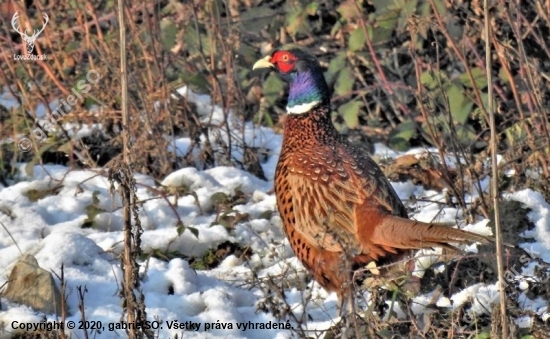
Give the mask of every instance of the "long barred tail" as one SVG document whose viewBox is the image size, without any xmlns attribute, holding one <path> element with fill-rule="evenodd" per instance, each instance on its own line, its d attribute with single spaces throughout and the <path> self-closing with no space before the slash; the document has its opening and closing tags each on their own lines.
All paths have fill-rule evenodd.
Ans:
<svg viewBox="0 0 550 339">
<path fill-rule="evenodd" d="M 426 223 L 398 217 L 396 216 L 388 215 L 376 227 L 372 235 L 372 242 L 383 247 L 391 247 L 401 249 L 419 249 L 435 247 L 454 248 L 451 244 L 484 243 L 492 242 L 490 238 L 474 233 L 453 228 L 446 225 L 435 223 Z"/>
</svg>

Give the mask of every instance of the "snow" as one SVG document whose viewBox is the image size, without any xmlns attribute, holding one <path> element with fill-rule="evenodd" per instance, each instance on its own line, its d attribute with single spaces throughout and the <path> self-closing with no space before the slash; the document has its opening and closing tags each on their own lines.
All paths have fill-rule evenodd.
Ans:
<svg viewBox="0 0 550 339">
<path fill-rule="evenodd" d="M 276 199 L 272 191 L 274 174 L 282 137 L 270 129 L 249 124 L 239 125 L 228 112 L 231 128 L 239 127 L 247 144 L 267 149 L 269 154 L 262 165 L 268 181 L 263 181 L 244 171 L 232 167 L 220 166 L 202 171 L 195 168 L 182 168 L 170 174 L 158 185 L 148 176 L 136 174 L 137 196 L 141 202 L 139 215 L 144 231 L 142 235 L 142 249 L 144 253 L 176 253 L 177 257 L 167 261 L 152 257 L 141 260 L 142 287 L 149 321 L 160 321 L 159 338 L 167 338 L 184 333 L 186 338 L 291 338 L 293 333 L 286 329 L 250 329 L 253 324 L 280 323 L 298 327 L 293 317 L 279 319 L 269 312 L 258 311 L 257 307 L 265 302 L 266 294 L 257 286 L 272 281 L 285 289 L 279 312 L 288 307 L 298 319 L 307 319 L 307 331 L 327 329 L 336 322 L 336 296 L 325 291 L 314 282 L 308 282 L 305 291 L 297 288 L 307 275 L 301 264 L 294 256 L 282 231 L 280 218 L 276 212 Z M 62 263 L 68 287 L 69 321 L 79 322 L 77 286 L 86 286 L 85 311 L 87 320 L 101 321 L 105 326 L 119 322 L 122 310 L 119 296 L 122 273 L 119 260 L 123 242 L 121 198 L 110 194 L 111 184 L 101 170 L 74 170 L 58 165 L 35 166 L 30 174 L 25 173 L 25 164 L 19 164 L 20 176 L 17 183 L 0 189 L 0 287 L 6 282 L 13 265 L 23 252 L 33 254 L 42 268 L 59 274 Z M 536 228 L 523 236 L 535 238 L 536 242 L 521 245 L 543 260 L 550 261 L 550 206 L 539 193 L 528 189 L 505 196 L 523 203 L 532 210 L 528 216 Z M 463 217 L 458 209 L 440 206 L 446 201 L 444 192 L 429 191 L 410 182 L 392 183 L 400 198 L 406 200 L 411 196 L 425 199 L 410 206 L 416 211 L 412 217 L 420 221 L 461 222 Z M 469 312 L 486 313 L 498 300 L 498 284 L 476 284 L 456 293 L 449 298 L 441 295 L 435 302 L 440 307 L 456 309 L 468 301 L 472 302 Z M 228 241 L 250 249 L 250 259 L 233 255 L 226 257 L 216 268 L 208 270 L 194 270 L 187 259 L 200 257 Z M 232 213 L 248 214 L 249 218 L 229 228 L 216 223 L 218 212 L 211 200 L 212 195 L 220 192 L 231 196 L 241 191 L 246 199 L 232 207 Z M 41 315 L 28 307 L 14 304 L 1 299 L 0 322 L 8 333 L 13 332 L 12 321 L 39 323 Z M 208 96 L 195 94 L 184 87 L 178 92 L 196 104 L 200 118 L 215 125 L 223 120 L 224 114 L 221 108 L 212 105 Z M 546 301 L 540 298 L 531 301 L 524 292 L 519 298 L 523 307 L 546 320 L 550 315 Z M 436 260 L 439 250 L 418 252 L 417 275 L 422 276 L 424 268 Z M 94 205 L 94 195 L 99 200 L 96 207 L 100 209 L 93 228 L 81 228 L 88 216 L 87 207 Z M 488 220 L 480 219 L 470 225 L 460 225 L 464 229 L 490 236 Z M 425 306 L 432 300 L 433 294 L 416 296 L 413 309 L 415 313 L 428 312 Z M 517 278 L 519 286 L 525 289 L 534 270 L 532 264 L 524 267 Z M 179 138 L 173 141 L 179 155 L 186 154 L 193 144 L 189 138 Z M 378 157 L 396 157 L 402 155 L 378 143 L 375 148 Z M 55 193 L 48 194 L 37 201 L 29 201 L 28 192 L 55 189 Z M 126 337 L 124 330 L 106 330 L 97 337 L 104 338 Z M 191 323 L 200 324 L 199 331 L 174 328 L 175 323 L 185 327 Z M 515 320 L 521 327 L 529 327 L 533 319 L 525 317 Z M 197 234 L 188 229 L 179 235 L 177 227 L 180 223 L 198 230 Z M 433 150 L 414 149 L 406 153 L 421 156 Z M 80 338 L 81 330 L 67 330 Z M 91 127 L 84 130 L 74 135 L 86 135 Z M 476 245 L 470 245 L 466 250 L 476 252 Z M 405 316 L 397 304 L 393 310 Z M 160 195 L 159 191 L 167 192 L 167 200 Z M 55 321 L 55 315 L 47 315 L 48 320 Z M 451 166 L 455 160 L 450 156 L 447 160 Z M 475 199 L 473 194 L 467 201 Z"/>
<path fill-rule="evenodd" d="M 550 247 L 550 205 L 544 199 L 540 193 L 529 190 L 524 190 L 509 194 L 508 199 L 519 201 L 532 210 L 527 216 L 535 223 L 535 229 L 530 231 L 525 232 L 522 236 L 535 238 L 538 241 L 529 245 L 530 252 L 537 253 L 540 258 L 545 261 L 550 261 L 550 253 L 548 250 Z M 522 247 L 527 249 L 526 245 Z"/>
</svg>

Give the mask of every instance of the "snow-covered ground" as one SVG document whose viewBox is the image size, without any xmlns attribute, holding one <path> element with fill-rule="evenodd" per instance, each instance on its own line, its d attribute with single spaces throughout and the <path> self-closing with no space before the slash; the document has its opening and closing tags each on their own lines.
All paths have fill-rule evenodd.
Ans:
<svg viewBox="0 0 550 339">
<path fill-rule="evenodd" d="M 141 202 L 140 218 L 144 232 L 142 236 L 143 253 L 175 253 L 181 257 L 201 257 L 227 241 L 250 249 L 250 256 L 228 256 L 215 269 L 194 271 L 187 260 L 178 258 L 167 261 L 152 257 L 142 262 L 141 271 L 144 277 L 142 286 L 149 321 L 157 321 L 159 338 L 179 337 L 190 338 L 289 338 L 294 336 L 287 326 L 298 327 L 294 317 L 278 319 L 270 312 L 259 311 L 258 307 L 267 304 L 265 291 L 257 287 L 259 282 L 274 281 L 284 287 L 286 302 L 299 320 L 306 311 L 309 316 L 307 330 L 326 329 L 336 322 L 336 295 L 327 293 L 315 283 L 310 283 L 306 293 L 289 282 L 304 281 L 304 269 L 294 256 L 282 231 L 280 218 L 276 212 L 275 197 L 271 192 L 274 172 L 282 137 L 269 129 L 244 124 L 246 143 L 271 150 L 270 155 L 262 165 L 268 181 L 263 181 L 239 169 L 221 166 L 202 171 L 191 168 L 183 168 L 169 175 L 162 184 L 167 187 L 186 187 L 197 195 L 168 196 L 173 208 L 158 193 L 159 188 L 151 177 L 136 174 L 137 196 Z M 103 171 L 86 170 L 78 171 L 57 165 L 35 166 L 32 173 L 26 173 L 25 164 L 21 164 L 19 181 L 8 187 L 0 187 L 0 250 L 0 287 L 5 283 L 14 264 L 21 255 L 20 251 L 33 254 L 41 267 L 59 274 L 62 263 L 68 288 L 69 321 L 79 322 L 77 286 L 86 286 L 85 313 L 88 321 L 101 321 L 104 328 L 98 338 L 122 338 L 126 336 L 124 330 L 109 330 L 108 326 L 120 321 L 122 309 L 119 294 L 121 275 L 119 255 L 122 250 L 122 213 L 120 197 L 110 195 L 110 184 Z M 529 217 L 536 227 L 525 235 L 537 241 L 523 246 L 550 263 L 550 206 L 537 192 L 526 190 L 508 195 L 508 199 L 517 200 L 532 208 Z M 455 294 L 450 299 L 442 296 L 437 300 L 437 306 L 456 308 L 468 300 L 475 300 L 470 312 L 485 312 L 488 305 L 498 303 L 498 285 L 477 284 Z M 30 308 L 1 299 L 0 323 L 6 336 L 13 332 L 12 323 L 39 323 L 43 316 Z M 248 218 L 234 226 L 225 227 L 216 222 L 217 214 L 211 196 L 220 192 L 233 197 L 238 191 L 244 193 L 242 201 L 232 207 L 234 214 L 249 214 Z M 456 222 L 463 218 L 459 210 L 430 202 L 417 202 L 412 217 L 422 221 Z M 426 190 L 409 182 L 392 183 L 402 200 L 413 196 L 436 202 L 445 201 L 444 193 Z M 546 301 L 540 298 L 533 300 L 522 294 L 523 306 L 544 319 L 550 316 Z M 208 114 L 219 114 L 219 108 L 210 106 L 209 98 L 195 95 L 183 89 L 180 93 L 186 95 Z M 474 225 L 467 225 L 464 229 L 490 235 L 487 220 L 479 219 Z M 103 210 L 94 218 L 94 228 L 83 228 L 91 205 Z M 413 312 L 422 313 L 432 294 L 416 297 Z M 55 193 L 49 194 L 34 202 L 28 198 L 30 190 L 44 191 L 56 187 Z M 191 142 L 183 138 L 174 141 L 178 152 L 185 153 Z M 401 155 L 378 144 L 375 151 L 381 157 Z M 189 229 L 178 235 L 178 221 L 198 231 L 198 237 Z M 524 276 L 533 276 L 534 262 L 522 268 Z M 521 326 L 530 327 L 529 317 L 517 320 Z M 73 329 L 73 338 L 82 338 L 82 330 Z M 197 323 L 199 330 L 180 327 Z M 423 266 L 429 259 L 421 258 L 416 266 Z M 410 154 L 421 155 L 420 150 L 410 150 Z M 55 315 L 47 315 L 48 320 L 55 321 Z M 309 300 L 304 311 L 304 297 Z M 477 251 L 474 244 L 467 249 Z M 475 197 L 467 196 L 467 203 Z"/>
</svg>

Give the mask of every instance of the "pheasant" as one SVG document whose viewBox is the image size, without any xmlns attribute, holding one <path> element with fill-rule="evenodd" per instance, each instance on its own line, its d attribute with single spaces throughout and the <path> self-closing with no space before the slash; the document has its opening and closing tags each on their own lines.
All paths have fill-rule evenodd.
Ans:
<svg viewBox="0 0 550 339">
<path fill-rule="evenodd" d="M 486 237 L 435 223 L 425 223 L 409 219 L 405 207 L 377 164 L 364 152 L 355 147 L 335 129 L 331 121 L 330 92 L 319 63 L 315 56 L 296 46 L 285 46 L 253 64 L 253 69 L 267 68 L 274 71 L 289 84 L 289 90 L 283 142 L 275 174 L 275 190 L 278 210 L 281 216 L 285 233 L 295 254 L 320 285 L 328 291 L 337 292 L 340 313 L 346 300 L 350 298 L 353 286 L 353 273 L 373 262 L 379 266 L 393 264 L 406 258 L 413 250 L 436 247 L 453 248 L 450 243 L 488 242 Z"/>
</svg>

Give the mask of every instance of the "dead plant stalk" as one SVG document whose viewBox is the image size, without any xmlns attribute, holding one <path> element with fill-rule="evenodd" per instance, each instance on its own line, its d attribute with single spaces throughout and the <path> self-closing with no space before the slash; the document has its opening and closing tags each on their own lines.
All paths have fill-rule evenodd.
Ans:
<svg viewBox="0 0 550 339">
<path fill-rule="evenodd" d="M 124 206 L 123 212 L 124 228 L 124 243 L 123 266 L 124 282 L 123 286 L 126 309 L 127 322 L 130 324 L 135 324 L 134 296 L 133 291 L 134 283 L 132 254 L 133 250 L 132 233 L 131 206 L 131 194 L 129 185 L 122 185 Z M 122 135 L 123 149 L 123 161 L 126 169 L 130 169 L 131 164 L 129 142 L 129 133 L 128 129 L 129 125 L 128 98 L 127 70 L 126 55 L 126 32 L 124 18 L 124 0 L 118 0 L 118 15 L 120 39 L 120 65 L 121 87 L 121 105 L 123 125 Z M 128 335 L 130 339 L 136 338 L 136 330 L 132 326 L 128 331 Z M 126 171 L 126 175 L 132 172 Z"/>
<path fill-rule="evenodd" d="M 494 215 L 496 246 L 496 250 L 498 277 L 499 283 L 504 282 L 504 267 L 502 253 L 502 243 L 501 228 L 499 206 L 499 193 L 497 153 L 498 149 L 497 140 L 497 132 L 495 123 L 494 104 L 493 106 L 494 99 L 492 74 L 491 51 L 491 32 L 489 8 L 489 0 L 484 0 L 484 13 L 485 35 L 486 63 L 488 90 L 488 97 L 487 112 L 489 116 L 489 120 L 491 136 L 490 140 L 491 148 L 491 155 L 492 171 L 491 182 L 494 211 Z M 506 296 L 504 286 L 500 284 L 500 302 L 501 324 L 502 327 L 501 338 L 508 339 L 508 329 L 506 311 Z"/>
</svg>

